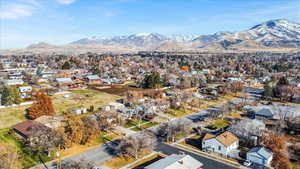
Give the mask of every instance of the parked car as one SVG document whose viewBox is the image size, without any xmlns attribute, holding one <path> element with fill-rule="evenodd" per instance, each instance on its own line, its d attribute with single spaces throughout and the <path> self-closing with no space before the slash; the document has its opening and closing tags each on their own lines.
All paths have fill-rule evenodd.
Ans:
<svg viewBox="0 0 300 169">
<path fill-rule="evenodd" d="M 243 162 L 243 165 L 247 167 L 251 166 L 252 163 L 249 161 L 247 160 Z"/>
</svg>

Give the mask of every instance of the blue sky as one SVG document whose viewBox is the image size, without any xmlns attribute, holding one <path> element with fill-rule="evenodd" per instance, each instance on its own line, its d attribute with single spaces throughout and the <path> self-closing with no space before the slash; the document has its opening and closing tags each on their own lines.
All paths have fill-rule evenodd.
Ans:
<svg viewBox="0 0 300 169">
<path fill-rule="evenodd" d="M 300 23 L 300 0 L 0 0 L 0 49 L 25 47 L 30 44 L 40 42 L 47 42 L 53 44 L 65 44 L 81 38 L 93 36 L 103 36 L 124 35 L 142 32 L 154 32 L 164 34 L 208 34 L 220 31 L 238 31 L 245 30 L 255 25 L 268 20 L 283 18 Z"/>
</svg>

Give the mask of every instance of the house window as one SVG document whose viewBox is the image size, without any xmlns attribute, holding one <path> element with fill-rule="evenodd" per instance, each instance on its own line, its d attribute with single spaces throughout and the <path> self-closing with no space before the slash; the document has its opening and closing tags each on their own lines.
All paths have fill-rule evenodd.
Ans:
<svg viewBox="0 0 300 169">
<path fill-rule="evenodd" d="M 221 146 L 218 146 L 218 150 L 221 150 Z"/>
</svg>

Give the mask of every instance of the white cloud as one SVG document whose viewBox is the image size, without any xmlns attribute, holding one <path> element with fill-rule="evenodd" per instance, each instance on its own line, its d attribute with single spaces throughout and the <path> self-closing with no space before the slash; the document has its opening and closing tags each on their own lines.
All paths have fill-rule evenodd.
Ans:
<svg viewBox="0 0 300 169">
<path fill-rule="evenodd" d="M 57 0 L 58 3 L 63 4 L 70 4 L 75 2 L 75 0 Z"/>
<path fill-rule="evenodd" d="M 0 19 L 17 19 L 22 17 L 31 16 L 33 12 L 34 8 L 34 7 L 28 5 L 18 4 L 11 4 L 2 7 L 0 13 Z"/>
</svg>

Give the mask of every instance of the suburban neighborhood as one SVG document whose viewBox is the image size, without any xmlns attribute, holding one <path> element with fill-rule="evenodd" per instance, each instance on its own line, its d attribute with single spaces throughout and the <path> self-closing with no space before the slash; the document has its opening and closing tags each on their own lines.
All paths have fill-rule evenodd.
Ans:
<svg viewBox="0 0 300 169">
<path fill-rule="evenodd" d="M 39 56 L 35 55 L 25 56 L 0 56 L 1 87 L 0 126 L 0 147 L 6 159 L 1 160 L 2 166 L 15 166 L 15 168 L 29 168 L 33 169 L 54 168 L 62 169 L 75 168 L 114 169 L 118 168 L 173 169 L 205 169 L 264 168 L 287 169 L 299 167 L 300 151 L 300 96 L 299 79 L 300 61 L 298 55 L 286 55 L 282 58 L 279 54 L 257 53 L 260 57 L 252 57 L 252 55 L 238 54 L 215 54 L 187 53 L 183 54 L 159 52 L 142 53 L 118 55 L 102 55 L 89 53 L 85 55 L 74 56 L 60 55 Z"/>
</svg>

